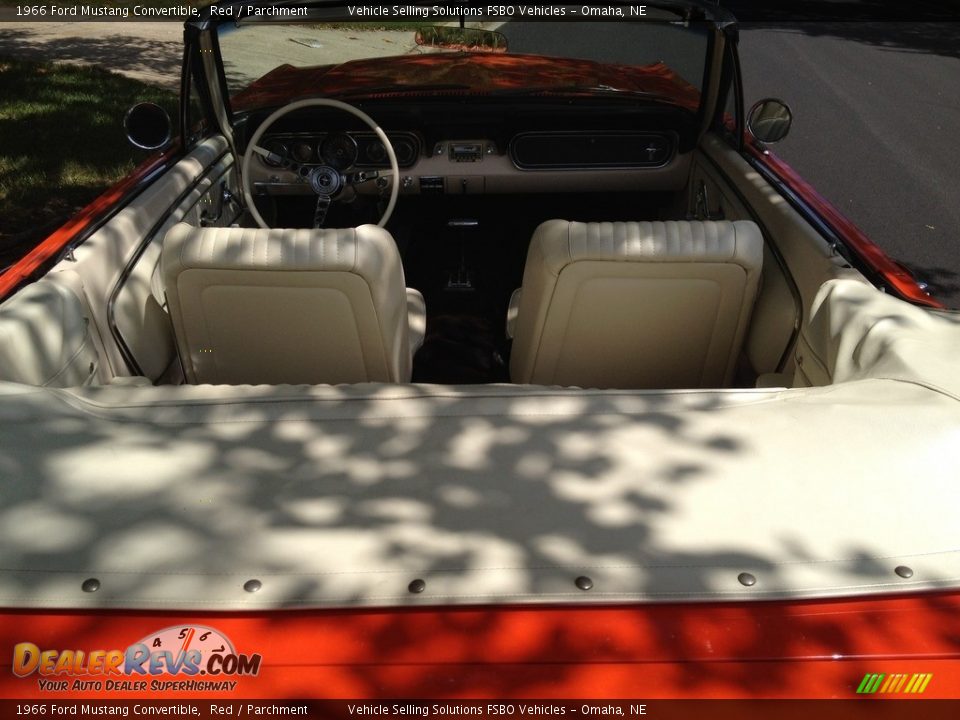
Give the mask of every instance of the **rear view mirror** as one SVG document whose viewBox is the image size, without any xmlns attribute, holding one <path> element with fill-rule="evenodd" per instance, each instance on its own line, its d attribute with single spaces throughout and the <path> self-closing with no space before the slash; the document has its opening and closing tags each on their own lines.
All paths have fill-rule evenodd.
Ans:
<svg viewBox="0 0 960 720">
<path fill-rule="evenodd" d="M 792 121 L 792 114 L 790 108 L 780 100 L 774 99 L 765 99 L 756 103 L 749 112 L 747 124 L 748 128 L 755 138 L 765 144 L 772 144 L 783 140 L 788 134 Z"/>
<path fill-rule="evenodd" d="M 130 108 L 124 118 L 124 126 L 129 142 L 138 148 L 148 150 L 160 149 L 168 144 L 171 138 L 171 121 L 165 110 L 155 103 L 149 102 L 142 102 Z"/>
<path fill-rule="evenodd" d="M 451 26 L 426 26 L 418 28 L 415 37 L 416 44 L 425 47 L 477 52 L 507 52 L 508 39 L 502 33 L 474 28 Z"/>
</svg>

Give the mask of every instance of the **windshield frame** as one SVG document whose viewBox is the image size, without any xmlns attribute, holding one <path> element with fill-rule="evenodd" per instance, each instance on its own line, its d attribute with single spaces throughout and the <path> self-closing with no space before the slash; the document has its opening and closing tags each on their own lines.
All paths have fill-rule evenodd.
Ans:
<svg viewBox="0 0 960 720">
<path fill-rule="evenodd" d="M 654 0 L 644 5 L 677 15 L 677 22 L 685 23 L 694 22 L 703 23 L 706 30 L 706 43 L 703 68 L 699 86 L 700 100 L 695 113 L 698 124 L 705 128 L 715 115 L 717 99 L 725 96 L 720 86 L 729 54 L 723 50 L 729 44 L 734 45 L 734 53 L 738 33 L 736 21 L 727 9 L 699 0 Z M 199 18 L 185 23 L 185 43 L 198 45 L 206 50 L 202 55 L 202 68 L 211 89 L 209 95 L 217 99 L 222 108 L 220 124 L 232 127 L 246 116 L 247 108 L 239 112 L 232 106 L 230 88 L 226 77 L 224 61 L 219 40 L 220 26 L 239 23 L 224 13 L 224 8 L 237 8 L 249 5 L 241 0 L 228 0 L 211 4 L 202 10 Z M 343 0 L 264 0 L 262 7 L 289 7 L 306 8 L 311 15 L 309 19 L 327 22 L 338 19 L 343 22 L 348 3 Z M 238 24 L 289 24 L 289 18 L 272 19 L 268 16 L 244 19 Z M 437 4 L 422 0 L 415 0 L 410 4 L 426 6 Z M 637 100 L 637 95 L 623 92 L 623 99 Z M 605 93 L 602 99 L 607 101 L 615 100 L 614 93 Z M 618 22 L 660 22 L 647 20 L 632 21 L 626 18 Z M 569 22 L 592 22 L 589 20 L 577 20 Z M 516 97 L 524 96 L 518 91 Z"/>
</svg>

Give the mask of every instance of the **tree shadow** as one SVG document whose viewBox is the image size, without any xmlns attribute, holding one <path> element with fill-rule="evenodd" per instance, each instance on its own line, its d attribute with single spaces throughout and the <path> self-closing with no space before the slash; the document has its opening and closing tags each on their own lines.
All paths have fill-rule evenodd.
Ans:
<svg viewBox="0 0 960 720">
<path fill-rule="evenodd" d="M 759 483 L 721 511 L 703 500 L 738 492 L 744 460 L 766 451 L 731 414 L 760 403 L 778 402 L 781 428 L 804 421 L 806 400 L 788 406 L 776 393 L 660 394 L 496 388 L 344 386 L 234 389 L 191 387 L 156 389 L 29 390 L 4 397 L 6 442 L 0 448 L 3 506 L 0 516 L 0 604 L 86 607 L 100 614 L 70 614 L 70 647 L 98 647 L 114 608 L 153 608 L 123 615 L 135 642 L 147 632 L 177 623 L 184 614 L 158 612 L 169 606 L 228 633 L 257 627 L 263 653 L 293 698 L 351 688 L 352 697 L 547 697 L 567 683 L 591 684 L 594 698 L 630 685 L 622 679 L 661 664 L 675 672 L 671 686 L 693 695 L 748 688 L 756 696 L 777 696 L 795 668 L 784 659 L 842 657 L 860 651 L 865 625 L 882 622 L 882 612 L 852 617 L 775 602 L 723 603 L 739 595 L 767 596 L 799 566 L 822 563 L 815 536 L 784 527 L 766 550 L 752 542 L 772 508 Z M 853 588 L 892 574 L 878 548 L 850 546 L 835 564 Z M 937 637 L 891 634 L 911 647 L 954 647 L 960 628 L 950 602 L 936 624 Z M 777 489 L 798 522 L 817 522 L 801 509 L 819 494 L 813 485 Z M 671 533 L 672 517 L 707 517 L 699 541 Z M 817 454 L 845 453 L 848 437 L 825 434 Z M 0 629 L 0 644 L 25 641 L 13 625 Z M 80 581 L 95 576 L 104 584 L 95 595 L 81 593 Z M 761 579 L 752 591 L 735 578 L 746 570 Z M 587 595 L 573 581 L 586 573 L 596 583 Z M 241 590 L 251 576 L 264 582 L 256 596 Z M 427 581 L 423 595 L 406 589 L 415 577 Z M 313 647 L 297 646 L 299 634 L 322 639 Z M 225 605 L 246 614 L 210 612 Z M 689 606 L 663 605 L 681 597 Z"/>
<path fill-rule="evenodd" d="M 38 63 L 0 56 L 0 92 L 6 100 L 4 113 L 0 117 L 0 268 L 11 264 L 127 172 L 148 153 L 132 148 L 126 139 L 122 123 L 126 111 L 135 103 L 149 100 L 163 105 L 172 119 L 176 133 L 177 97 L 167 92 L 96 68 Z M 0 35 L 9 35 L 11 31 L 0 31 Z"/>
<path fill-rule="evenodd" d="M 183 48 L 182 39 L 168 40 L 154 39 L 123 33 L 120 25 L 111 25 L 119 31 L 96 37 L 69 36 L 50 39 L 19 29 L 0 29 L 0 54 L 11 55 L 19 59 L 40 62 L 64 62 L 94 65 L 161 87 L 174 93 L 179 90 Z"/>
</svg>

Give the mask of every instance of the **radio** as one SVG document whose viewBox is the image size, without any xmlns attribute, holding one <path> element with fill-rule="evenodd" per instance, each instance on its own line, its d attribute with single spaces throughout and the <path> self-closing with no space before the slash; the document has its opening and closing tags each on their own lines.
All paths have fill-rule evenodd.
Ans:
<svg viewBox="0 0 960 720">
<path fill-rule="evenodd" d="M 483 146 L 479 143 L 451 143 L 449 146 L 449 159 L 454 162 L 477 162 L 483 159 Z"/>
</svg>

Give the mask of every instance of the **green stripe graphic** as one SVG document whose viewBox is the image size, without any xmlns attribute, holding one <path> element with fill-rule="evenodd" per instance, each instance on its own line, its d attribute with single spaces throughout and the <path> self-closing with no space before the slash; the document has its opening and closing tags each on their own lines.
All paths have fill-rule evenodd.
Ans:
<svg viewBox="0 0 960 720">
<path fill-rule="evenodd" d="M 871 694 L 877 692 L 880 684 L 886 675 L 884 674 L 875 674 L 867 673 L 861 682 L 856 692 L 863 694 Z"/>
</svg>

